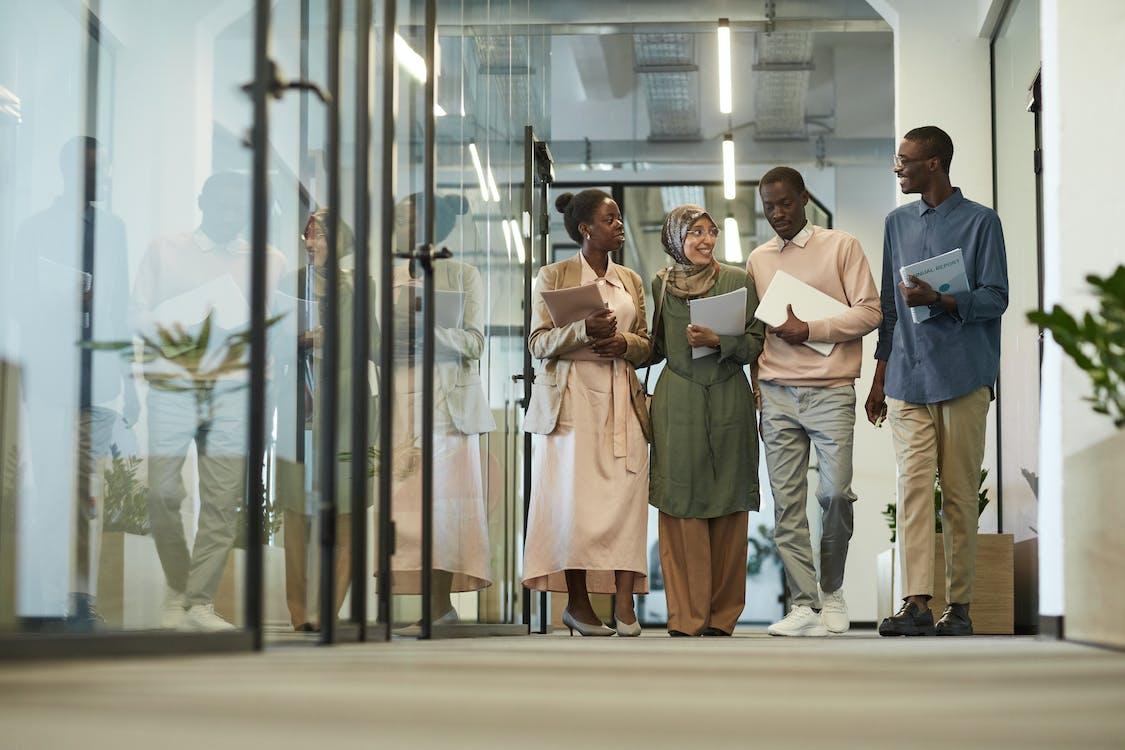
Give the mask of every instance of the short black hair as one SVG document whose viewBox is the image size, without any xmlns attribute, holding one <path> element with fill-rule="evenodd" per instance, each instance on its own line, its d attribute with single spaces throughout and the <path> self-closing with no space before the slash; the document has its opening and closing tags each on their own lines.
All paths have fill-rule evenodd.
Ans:
<svg viewBox="0 0 1125 750">
<path fill-rule="evenodd" d="M 946 132 L 933 125 L 915 128 L 906 133 L 904 139 L 919 144 L 930 156 L 926 158 L 938 157 L 944 174 L 949 174 L 954 151 L 952 139 Z"/>
<path fill-rule="evenodd" d="M 759 186 L 767 184 L 781 182 L 790 186 L 799 194 L 806 191 L 806 187 L 802 175 L 796 170 L 790 167 L 783 166 L 779 166 L 769 170 L 759 181 Z"/>
<path fill-rule="evenodd" d="M 580 223 L 592 224 L 595 210 L 606 200 L 613 200 L 611 195 L 599 189 L 585 189 L 576 194 L 568 193 L 563 193 L 556 198 L 555 205 L 557 210 L 563 214 L 566 232 L 579 246 L 584 241 L 578 227 Z"/>
</svg>

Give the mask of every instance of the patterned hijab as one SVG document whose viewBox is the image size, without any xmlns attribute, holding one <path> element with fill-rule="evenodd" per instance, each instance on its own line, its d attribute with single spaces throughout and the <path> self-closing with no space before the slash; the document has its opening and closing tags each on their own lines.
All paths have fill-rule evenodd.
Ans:
<svg viewBox="0 0 1125 750">
<path fill-rule="evenodd" d="M 667 292 L 677 297 L 687 299 L 700 297 L 708 293 L 716 282 L 719 271 L 719 263 L 713 259 L 708 265 L 695 265 L 684 255 L 684 245 L 689 230 L 695 222 L 704 217 L 714 222 L 713 217 L 702 207 L 689 204 L 674 208 L 666 217 L 662 232 L 662 243 L 666 252 L 674 260 L 674 265 L 659 272 L 658 276 L 666 281 Z"/>
</svg>

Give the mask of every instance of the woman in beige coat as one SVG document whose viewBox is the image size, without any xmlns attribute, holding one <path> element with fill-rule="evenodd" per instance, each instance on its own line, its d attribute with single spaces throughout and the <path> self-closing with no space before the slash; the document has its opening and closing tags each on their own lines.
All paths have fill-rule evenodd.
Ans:
<svg viewBox="0 0 1125 750">
<path fill-rule="evenodd" d="M 633 593 L 647 593 L 646 541 L 649 462 L 645 398 L 634 369 L 650 357 L 651 345 L 647 330 L 642 283 L 638 274 L 611 261 L 610 254 L 624 244 L 624 227 L 617 204 L 602 190 L 584 190 L 576 195 L 562 194 L 556 202 L 569 235 L 582 246 L 579 255 L 540 269 L 535 288 L 535 321 L 527 346 L 539 362 L 523 429 L 537 434 L 533 454 L 533 482 L 525 550 L 524 585 L 535 591 L 566 591 L 569 596 L 563 623 L 583 635 L 612 635 L 614 631 L 600 623 L 590 603 L 589 593 L 616 593 L 616 633 L 635 636 L 641 632 L 633 608 Z M 555 327 L 540 292 L 596 283 L 607 306 L 583 320 Z"/>
</svg>

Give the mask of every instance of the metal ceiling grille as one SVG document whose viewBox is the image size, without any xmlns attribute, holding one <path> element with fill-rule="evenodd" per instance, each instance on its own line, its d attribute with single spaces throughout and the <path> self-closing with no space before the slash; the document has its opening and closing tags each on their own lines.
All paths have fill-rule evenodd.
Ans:
<svg viewBox="0 0 1125 750">
<path fill-rule="evenodd" d="M 808 32 L 759 34 L 758 61 L 755 67 L 755 132 L 758 139 L 808 139 L 806 122 L 808 87 L 812 68 L 813 36 Z"/>
<path fill-rule="evenodd" d="M 691 140 L 700 138 L 699 87 L 699 76 L 696 60 L 695 38 L 693 34 L 666 33 L 662 34 L 634 34 L 634 61 L 635 69 L 645 93 L 645 100 L 650 123 L 650 140 Z"/>
</svg>

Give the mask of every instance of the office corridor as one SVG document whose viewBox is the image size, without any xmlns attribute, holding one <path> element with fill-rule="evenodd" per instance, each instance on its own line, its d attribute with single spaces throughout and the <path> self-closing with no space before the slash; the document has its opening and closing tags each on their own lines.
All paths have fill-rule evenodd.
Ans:
<svg viewBox="0 0 1125 750">
<path fill-rule="evenodd" d="M 22 750 L 41 747 L 94 748 L 484 748 L 827 747 L 1120 748 L 1125 740 L 1125 654 L 1067 643 L 1020 638 L 931 639 L 879 639 L 868 631 L 830 639 L 776 639 L 751 628 L 730 639 L 671 639 L 654 632 L 636 640 L 568 638 L 564 635 L 344 646 L 328 649 L 278 647 L 258 655 L 14 665 L 0 673 L 0 746 Z"/>
</svg>

